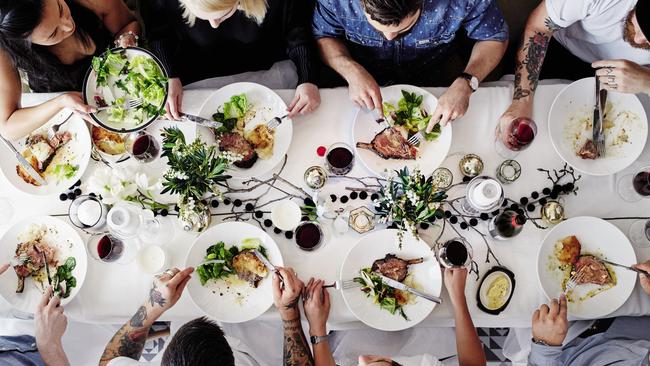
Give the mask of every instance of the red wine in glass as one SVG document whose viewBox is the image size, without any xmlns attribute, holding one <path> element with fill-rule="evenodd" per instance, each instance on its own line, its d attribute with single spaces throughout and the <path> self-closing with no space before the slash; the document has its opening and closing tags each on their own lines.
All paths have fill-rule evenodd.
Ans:
<svg viewBox="0 0 650 366">
<path fill-rule="evenodd" d="M 636 174 L 633 179 L 633 186 L 636 192 L 640 195 L 646 197 L 650 196 L 650 168 L 641 171 Z"/>
<path fill-rule="evenodd" d="M 526 221 L 525 216 L 521 215 L 514 211 L 510 210 L 506 210 L 491 220 L 488 225 L 488 232 L 493 238 L 501 240 L 506 240 L 515 236 L 521 232 Z"/>
<path fill-rule="evenodd" d="M 448 243 L 446 247 L 445 254 L 446 259 L 448 263 L 454 266 L 461 267 L 465 265 L 468 259 L 469 254 L 465 245 L 459 241 L 453 240 Z"/>
<path fill-rule="evenodd" d="M 327 166 L 331 174 L 338 175 L 345 175 L 349 173 L 352 169 L 354 165 L 354 154 L 351 148 L 345 144 L 341 143 L 333 145 L 327 150 L 326 156 Z"/>
<path fill-rule="evenodd" d="M 506 131 L 501 131 L 504 133 L 503 140 L 504 143 L 507 148 L 514 151 L 521 151 L 530 145 L 533 141 L 537 132 L 537 126 L 533 120 L 526 118 L 516 118 L 506 127 Z"/>
<path fill-rule="evenodd" d="M 295 236 L 296 244 L 302 249 L 306 251 L 310 251 L 314 250 L 318 248 L 322 242 L 323 233 L 318 224 L 310 222 L 305 222 L 298 226 L 295 231 Z"/>
<path fill-rule="evenodd" d="M 107 262 L 112 262 L 118 260 L 122 255 L 124 248 L 124 243 L 120 240 L 112 236 L 108 235 L 103 235 L 97 243 L 97 254 L 100 260 Z"/>
<path fill-rule="evenodd" d="M 131 142 L 129 152 L 131 156 L 135 159 L 140 162 L 146 163 L 150 162 L 154 160 L 159 156 L 160 150 L 159 144 L 153 136 L 145 132 L 140 131 L 135 133 L 130 138 Z"/>
</svg>

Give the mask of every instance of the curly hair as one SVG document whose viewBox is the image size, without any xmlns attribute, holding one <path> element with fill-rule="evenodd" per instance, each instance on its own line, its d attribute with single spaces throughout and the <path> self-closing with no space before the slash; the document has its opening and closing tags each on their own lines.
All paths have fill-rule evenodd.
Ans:
<svg viewBox="0 0 650 366">
<path fill-rule="evenodd" d="M 412 15 L 422 7 L 423 0 L 361 0 L 365 12 L 369 14 L 372 20 L 376 21 L 383 25 L 390 26 L 395 26 L 400 24 L 402 20 L 408 16 Z"/>
</svg>

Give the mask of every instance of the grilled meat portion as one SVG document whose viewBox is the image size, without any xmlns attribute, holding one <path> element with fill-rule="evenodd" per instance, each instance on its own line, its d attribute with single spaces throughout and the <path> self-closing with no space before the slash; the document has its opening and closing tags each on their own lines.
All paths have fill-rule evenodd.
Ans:
<svg viewBox="0 0 650 366">
<path fill-rule="evenodd" d="M 615 284 L 611 275 L 603 263 L 595 257 L 590 255 L 584 255 L 579 257 L 575 265 L 575 271 L 579 274 L 577 283 L 578 285 L 585 284 L 594 284 L 602 286 Z"/>
<path fill-rule="evenodd" d="M 219 135 L 220 142 L 219 146 L 221 151 L 228 151 L 242 156 L 243 158 L 233 163 L 237 167 L 245 169 L 252 167 L 257 160 L 258 156 L 252 144 L 245 139 L 242 135 L 234 132 L 226 132 Z"/>
<path fill-rule="evenodd" d="M 19 278 L 16 293 L 22 293 L 24 286 L 24 278 L 34 275 L 41 271 L 45 265 L 43 258 L 43 254 L 48 260 L 48 265 L 55 268 L 58 264 L 53 258 L 57 257 L 56 249 L 46 244 L 39 241 L 32 241 L 18 244 L 15 253 L 15 261 L 22 264 L 13 266 L 13 268 Z"/>
<path fill-rule="evenodd" d="M 385 159 L 414 160 L 417 158 L 418 150 L 414 145 L 408 143 L 408 132 L 402 127 L 394 126 L 385 129 L 375 136 L 370 143 L 357 142 L 356 146 L 359 148 L 366 149 L 374 152 L 379 156 Z"/>
<path fill-rule="evenodd" d="M 371 266 L 372 271 L 378 271 L 383 275 L 399 282 L 404 281 L 408 274 L 408 266 L 412 264 L 423 263 L 423 258 L 407 260 L 402 259 L 392 254 L 388 254 L 382 259 L 374 260 L 372 267 Z"/>
<path fill-rule="evenodd" d="M 578 259 L 580 255 L 581 248 L 581 244 L 575 236 L 568 236 L 560 241 L 561 248 L 557 254 L 557 258 L 561 263 L 565 264 L 574 265 Z"/>
<path fill-rule="evenodd" d="M 580 158 L 585 159 L 596 159 L 599 155 L 595 144 L 592 139 L 588 139 L 583 147 L 577 153 Z"/>
<path fill-rule="evenodd" d="M 256 288 L 261 280 L 268 274 L 268 270 L 264 265 L 255 255 L 252 250 L 243 250 L 232 259 L 233 267 L 239 279 L 248 282 L 252 287 Z"/>
</svg>

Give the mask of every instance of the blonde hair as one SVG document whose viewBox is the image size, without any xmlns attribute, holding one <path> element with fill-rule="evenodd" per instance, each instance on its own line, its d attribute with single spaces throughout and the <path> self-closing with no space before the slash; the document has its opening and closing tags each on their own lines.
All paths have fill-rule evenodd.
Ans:
<svg viewBox="0 0 650 366">
<path fill-rule="evenodd" d="M 266 14 L 267 8 L 266 0 L 179 0 L 184 10 L 183 15 L 187 23 L 191 26 L 195 24 L 196 17 L 190 10 L 190 6 L 205 12 L 211 12 L 231 10 L 233 7 L 237 6 L 239 10 L 243 11 L 246 16 L 253 19 L 259 24 L 261 24 Z"/>
</svg>

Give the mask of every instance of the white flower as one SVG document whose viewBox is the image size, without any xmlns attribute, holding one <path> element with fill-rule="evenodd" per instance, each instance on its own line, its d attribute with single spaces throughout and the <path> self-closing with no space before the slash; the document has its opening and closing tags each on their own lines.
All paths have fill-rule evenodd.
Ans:
<svg viewBox="0 0 650 366">
<path fill-rule="evenodd" d="M 137 191 L 137 186 L 134 181 L 135 177 L 135 169 L 128 167 L 111 168 L 104 167 L 97 170 L 89 179 L 87 185 L 88 190 L 102 196 L 102 201 L 106 204 L 111 205 L 123 200 L 130 196 L 134 195 Z"/>
<path fill-rule="evenodd" d="M 163 186 L 162 179 L 153 179 L 144 173 L 136 173 L 134 179 L 138 189 L 139 189 L 143 192 L 149 192 L 147 193 L 156 192 L 162 190 Z"/>
</svg>

